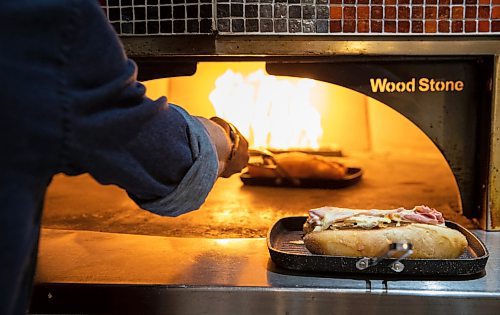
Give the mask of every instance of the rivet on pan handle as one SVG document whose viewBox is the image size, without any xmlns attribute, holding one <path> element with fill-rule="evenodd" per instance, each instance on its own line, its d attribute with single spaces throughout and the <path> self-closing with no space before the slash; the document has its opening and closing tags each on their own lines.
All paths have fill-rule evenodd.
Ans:
<svg viewBox="0 0 500 315">
<path fill-rule="evenodd" d="M 386 258 L 392 258 L 397 254 L 398 259 L 392 263 L 387 267 L 391 268 L 394 272 L 400 272 L 404 270 L 404 265 L 400 261 L 413 253 L 412 244 L 408 242 L 401 242 L 399 243 L 392 243 L 388 245 L 388 250 L 377 257 L 366 257 L 362 258 L 356 262 L 356 268 L 359 270 L 363 270 L 376 265 Z"/>
</svg>

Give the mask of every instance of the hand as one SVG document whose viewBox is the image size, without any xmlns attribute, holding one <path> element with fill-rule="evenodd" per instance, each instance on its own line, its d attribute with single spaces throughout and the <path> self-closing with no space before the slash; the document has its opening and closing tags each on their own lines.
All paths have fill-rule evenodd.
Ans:
<svg viewBox="0 0 500 315">
<path fill-rule="evenodd" d="M 229 177 L 233 174 L 238 173 L 247 165 L 249 159 L 248 146 L 248 142 L 240 132 L 232 125 L 227 122 L 221 118 L 217 117 L 212 117 L 210 120 L 214 122 L 223 128 L 225 132 L 229 137 L 231 141 L 231 150 L 227 160 L 225 168 L 219 176 L 225 177 Z"/>
<path fill-rule="evenodd" d="M 214 117 L 209 120 L 202 117 L 196 117 L 204 126 L 216 148 L 219 165 L 219 170 L 218 175 L 226 178 L 231 176 L 232 174 L 240 172 L 246 165 L 248 161 L 248 143 L 244 137 L 239 132 L 236 128 L 232 128 L 227 122 L 220 118 Z M 231 133 L 233 133 L 233 139 L 231 139 Z"/>
</svg>

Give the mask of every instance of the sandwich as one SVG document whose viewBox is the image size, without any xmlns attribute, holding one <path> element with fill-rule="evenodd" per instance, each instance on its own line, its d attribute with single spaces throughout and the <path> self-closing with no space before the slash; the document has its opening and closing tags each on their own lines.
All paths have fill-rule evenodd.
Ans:
<svg viewBox="0 0 500 315">
<path fill-rule="evenodd" d="M 344 178 L 347 172 L 347 167 L 341 163 L 322 156 L 297 152 L 292 152 L 273 155 L 274 167 L 264 167 L 267 165 L 258 165 L 248 164 L 248 173 L 253 177 L 269 177 L 273 178 L 278 176 L 280 171 L 287 177 L 302 179 L 324 179 L 331 180 Z"/>
<path fill-rule="evenodd" d="M 417 259 L 453 259 L 459 257 L 464 251 L 468 244 L 464 235 L 456 230 L 446 227 L 444 218 L 440 212 L 427 206 L 417 206 L 412 209 L 401 208 L 388 210 L 365 210 L 330 207 L 324 207 L 310 210 L 309 215 L 303 227 L 305 234 L 303 241 L 306 247 L 311 253 L 325 255 L 359 257 L 376 257 L 387 251 L 389 244 L 406 241 L 413 245 L 413 254 L 408 258 Z"/>
</svg>

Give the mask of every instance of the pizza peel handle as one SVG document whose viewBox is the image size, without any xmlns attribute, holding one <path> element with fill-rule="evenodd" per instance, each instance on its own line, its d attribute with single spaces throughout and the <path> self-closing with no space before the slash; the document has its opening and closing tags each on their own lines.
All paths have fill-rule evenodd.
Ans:
<svg viewBox="0 0 500 315">
<path fill-rule="evenodd" d="M 411 243 L 405 241 L 405 242 L 396 243 L 392 243 L 388 245 L 388 249 L 376 257 L 366 257 L 362 258 L 356 262 L 356 268 L 359 270 L 363 270 L 376 265 L 382 261 L 387 258 L 398 258 L 392 262 L 387 266 L 396 272 L 400 272 L 403 271 L 405 267 L 403 263 L 399 262 L 403 259 L 409 256 L 413 253 L 413 247 Z"/>
</svg>

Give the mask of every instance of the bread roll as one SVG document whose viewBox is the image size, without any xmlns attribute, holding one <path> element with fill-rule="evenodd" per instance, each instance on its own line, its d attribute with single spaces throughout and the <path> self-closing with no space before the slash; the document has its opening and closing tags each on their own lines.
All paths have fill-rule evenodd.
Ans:
<svg viewBox="0 0 500 315">
<path fill-rule="evenodd" d="M 277 154 L 273 156 L 275 161 L 286 173 L 290 177 L 302 179 L 339 179 L 344 178 L 347 172 L 347 168 L 342 164 L 321 156 L 297 152 L 293 152 L 291 153 L 287 153 Z M 253 165 L 249 165 L 248 170 L 249 174 L 254 177 L 277 177 L 278 173 L 272 169 Z"/>
<path fill-rule="evenodd" d="M 462 254 L 466 248 L 468 243 L 464 235 L 456 230 L 441 226 L 425 224 L 413 223 L 397 227 L 392 227 L 372 229 L 349 229 L 327 230 L 316 232 L 311 232 L 305 235 L 304 240 L 305 246 L 311 253 L 318 254 L 338 256 L 365 257 L 374 257 L 379 256 L 387 251 L 389 244 L 404 241 L 410 242 L 413 246 L 413 254 L 408 258 L 419 259 L 451 259 L 456 258 Z"/>
</svg>

